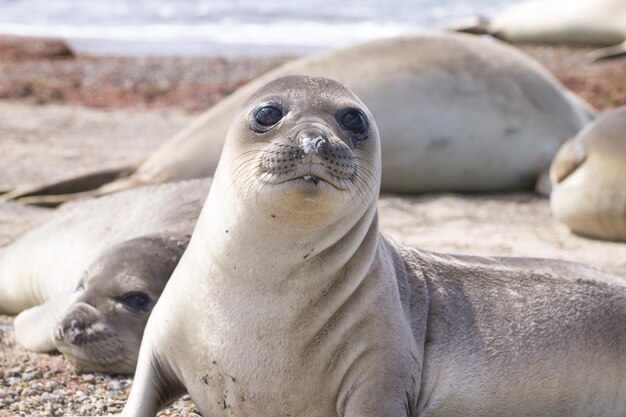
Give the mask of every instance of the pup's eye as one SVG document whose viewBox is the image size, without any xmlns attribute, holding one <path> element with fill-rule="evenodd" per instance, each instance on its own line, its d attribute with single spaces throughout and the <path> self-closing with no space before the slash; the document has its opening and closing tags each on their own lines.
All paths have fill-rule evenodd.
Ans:
<svg viewBox="0 0 626 417">
<path fill-rule="evenodd" d="M 149 296 L 144 293 L 140 292 L 131 292 L 125 294 L 119 298 L 119 302 L 126 308 L 132 311 L 145 312 L 149 311 L 153 307 L 153 303 Z"/>
<path fill-rule="evenodd" d="M 283 113 L 282 109 L 277 106 L 272 105 L 266 106 L 259 109 L 254 116 L 256 123 L 263 127 L 270 127 L 278 123 L 283 117 Z"/>
<path fill-rule="evenodd" d="M 345 109 L 337 113 L 337 119 L 339 123 L 343 128 L 356 135 L 363 139 L 367 136 L 369 125 L 366 117 L 360 110 L 351 108 L 352 109 Z"/>
<path fill-rule="evenodd" d="M 83 291 L 84 291 L 85 288 L 83 283 L 84 282 L 80 281 L 74 290 L 75 293 L 79 293 Z"/>
</svg>

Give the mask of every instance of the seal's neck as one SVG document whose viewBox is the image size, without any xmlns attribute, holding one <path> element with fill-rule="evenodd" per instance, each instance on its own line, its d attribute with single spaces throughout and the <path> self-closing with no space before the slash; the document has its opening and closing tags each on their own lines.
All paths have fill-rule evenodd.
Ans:
<svg viewBox="0 0 626 417">
<path fill-rule="evenodd" d="M 250 206 L 248 201 L 241 201 L 234 191 L 218 183 L 211 191 L 197 225 L 189 250 L 194 252 L 198 258 L 204 258 L 208 268 L 213 268 L 215 279 L 221 279 L 269 283 L 277 281 L 299 279 L 309 279 L 313 276 L 330 279 L 356 256 L 357 252 L 366 250 L 363 245 L 367 235 L 378 234 L 376 202 L 327 219 L 312 219 L 310 224 L 302 220 L 290 221 L 299 214 L 285 211 L 273 213 L 260 207 L 256 209 Z"/>
</svg>

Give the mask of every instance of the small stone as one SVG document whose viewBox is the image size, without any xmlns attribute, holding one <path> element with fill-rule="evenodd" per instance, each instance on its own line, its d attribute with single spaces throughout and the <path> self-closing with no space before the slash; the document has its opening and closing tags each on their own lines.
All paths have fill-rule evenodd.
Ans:
<svg viewBox="0 0 626 417">
<path fill-rule="evenodd" d="M 85 374 L 81 376 L 82 381 L 87 382 L 93 382 L 95 379 L 95 375 L 91 374 Z"/>
<path fill-rule="evenodd" d="M 37 379 L 41 377 L 41 373 L 35 371 L 33 372 L 27 372 L 22 375 L 22 380 L 27 382 L 32 380 Z"/>
<path fill-rule="evenodd" d="M 58 386 L 58 384 L 54 381 L 47 381 L 45 384 L 45 388 L 50 391 L 55 390 Z"/>
<path fill-rule="evenodd" d="M 111 380 L 107 385 L 107 390 L 114 391 L 118 391 L 122 389 L 120 382 L 116 380 Z"/>
</svg>

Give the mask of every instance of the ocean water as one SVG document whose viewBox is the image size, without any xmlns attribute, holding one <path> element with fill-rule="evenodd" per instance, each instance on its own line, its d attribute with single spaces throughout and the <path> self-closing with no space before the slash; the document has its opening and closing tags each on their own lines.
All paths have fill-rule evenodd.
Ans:
<svg viewBox="0 0 626 417">
<path fill-rule="evenodd" d="M 295 0 L 97 0 L 0 0 L 0 34 L 58 37 L 65 39 L 79 52 L 97 55 L 262 55 L 280 53 L 305 53 L 335 47 L 340 47 L 366 40 L 408 33 L 424 28 L 446 27 L 466 18 L 478 15 L 488 16 L 518 1 L 512 0 L 322 0 L 315 1 Z"/>
</svg>

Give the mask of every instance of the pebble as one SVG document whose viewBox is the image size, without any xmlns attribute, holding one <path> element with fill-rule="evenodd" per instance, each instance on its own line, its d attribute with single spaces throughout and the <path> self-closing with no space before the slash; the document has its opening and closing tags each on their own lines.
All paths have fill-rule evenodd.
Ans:
<svg viewBox="0 0 626 417">
<path fill-rule="evenodd" d="M 107 389 L 110 391 L 117 391 L 121 390 L 122 387 L 119 381 L 113 380 L 114 381 L 110 381 L 107 385 Z"/>
<path fill-rule="evenodd" d="M 93 382 L 95 379 L 95 375 L 91 374 L 83 374 L 81 377 L 82 381 L 89 382 Z"/>
</svg>

